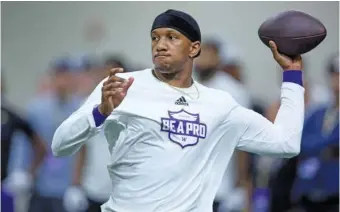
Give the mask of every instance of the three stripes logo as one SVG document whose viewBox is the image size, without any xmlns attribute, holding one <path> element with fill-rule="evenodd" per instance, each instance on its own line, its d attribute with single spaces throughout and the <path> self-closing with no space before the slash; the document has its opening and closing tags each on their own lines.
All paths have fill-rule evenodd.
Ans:
<svg viewBox="0 0 340 212">
<path fill-rule="evenodd" d="M 183 96 L 179 98 L 175 103 L 177 105 L 181 105 L 188 106 L 188 104 L 185 98 Z"/>
</svg>

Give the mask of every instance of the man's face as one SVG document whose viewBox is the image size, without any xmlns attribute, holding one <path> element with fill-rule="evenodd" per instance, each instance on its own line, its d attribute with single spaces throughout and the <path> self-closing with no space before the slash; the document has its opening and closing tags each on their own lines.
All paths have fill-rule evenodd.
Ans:
<svg viewBox="0 0 340 212">
<path fill-rule="evenodd" d="M 55 88 L 57 92 L 65 92 L 70 90 L 72 86 L 73 82 L 74 84 L 74 79 L 71 73 L 67 70 L 63 70 L 61 71 L 56 71 L 56 73 L 51 77 L 53 77 L 52 80 L 54 87 Z"/>
<path fill-rule="evenodd" d="M 151 35 L 152 41 L 152 50 L 153 62 L 155 66 L 155 70 L 165 73 L 174 73 L 182 69 L 189 59 L 194 56 L 198 53 L 200 46 L 199 42 L 192 42 L 185 36 L 179 32 L 173 29 L 169 28 L 159 28 L 152 31 Z"/>
</svg>

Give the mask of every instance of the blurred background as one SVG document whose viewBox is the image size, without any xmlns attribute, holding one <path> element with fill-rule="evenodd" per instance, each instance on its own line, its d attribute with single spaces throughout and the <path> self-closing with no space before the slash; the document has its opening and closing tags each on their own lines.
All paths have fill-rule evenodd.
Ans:
<svg viewBox="0 0 340 212">
<path fill-rule="evenodd" d="M 89 141 L 76 156 L 55 159 L 49 151 L 54 132 L 61 122 L 77 109 L 98 82 L 105 78 L 109 68 L 122 67 L 127 71 L 136 71 L 152 67 L 150 30 L 154 18 L 160 13 L 170 8 L 184 11 L 192 15 L 199 23 L 203 38 L 201 55 L 195 62 L 194 78 L 203 84 L 230 92 L 239 103 L 260 113 L 271 121 L 275 120 L 280 96 L 281 71 L 272 58 L 271 52 L 258 38 L 257 31 L 262 22 L 271 16 L 286 10 L 300 10 L 318 18 L 327 28 L 327 37 L 316 49 L 304 55 L 306 95 L 306 125 L 303 136 L 301 156 L 288 160 L 262 157 L 242 152 L 235 152 L 214 203 L 214 210 L 224 212 L 256 211 L 263 212 L 311 211 L 328 212 L 338 211 L 339 163 L 338 145 L 339 139 L 338 81 L 339 65 L 339 2 L 1 2 L 1 105 L 2 138 L 1 147 L 2 211 L 31 212 L 65 212 L 99 211 L 99 205 L 106 201 L 110 192 L 110 181 L 106 168 L 110 158 L 105 139 L 102 135 L 95 139 L 102 142 Z"/>
</svg>

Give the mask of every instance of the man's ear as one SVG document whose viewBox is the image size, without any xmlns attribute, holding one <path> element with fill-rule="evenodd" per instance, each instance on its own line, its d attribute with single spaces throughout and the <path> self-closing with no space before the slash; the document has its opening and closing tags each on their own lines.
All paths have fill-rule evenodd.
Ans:
<svg viewBox="0 0 340 212">
<path fill-rule="evenodd" d="M 199 56 L 201 48 L 201 45 L 199 41 L 194 41 L 196 42 L 192 42 L 191 45 L 189 56 L 190 58 L 194 58 L 198 56 Z"/>
</svg>

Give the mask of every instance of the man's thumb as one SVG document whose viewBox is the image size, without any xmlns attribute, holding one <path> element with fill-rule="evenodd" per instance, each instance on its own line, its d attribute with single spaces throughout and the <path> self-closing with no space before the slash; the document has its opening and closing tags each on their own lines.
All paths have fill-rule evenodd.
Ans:
<svg viewBox="0 0 340 212">
<path fill-rule="evenodd" d="M 275 57 L 279 54 L 278 53 L 277 47 L 274 41 L 269 41 L 269 45 L 274 57 Z"/>
</svg>

